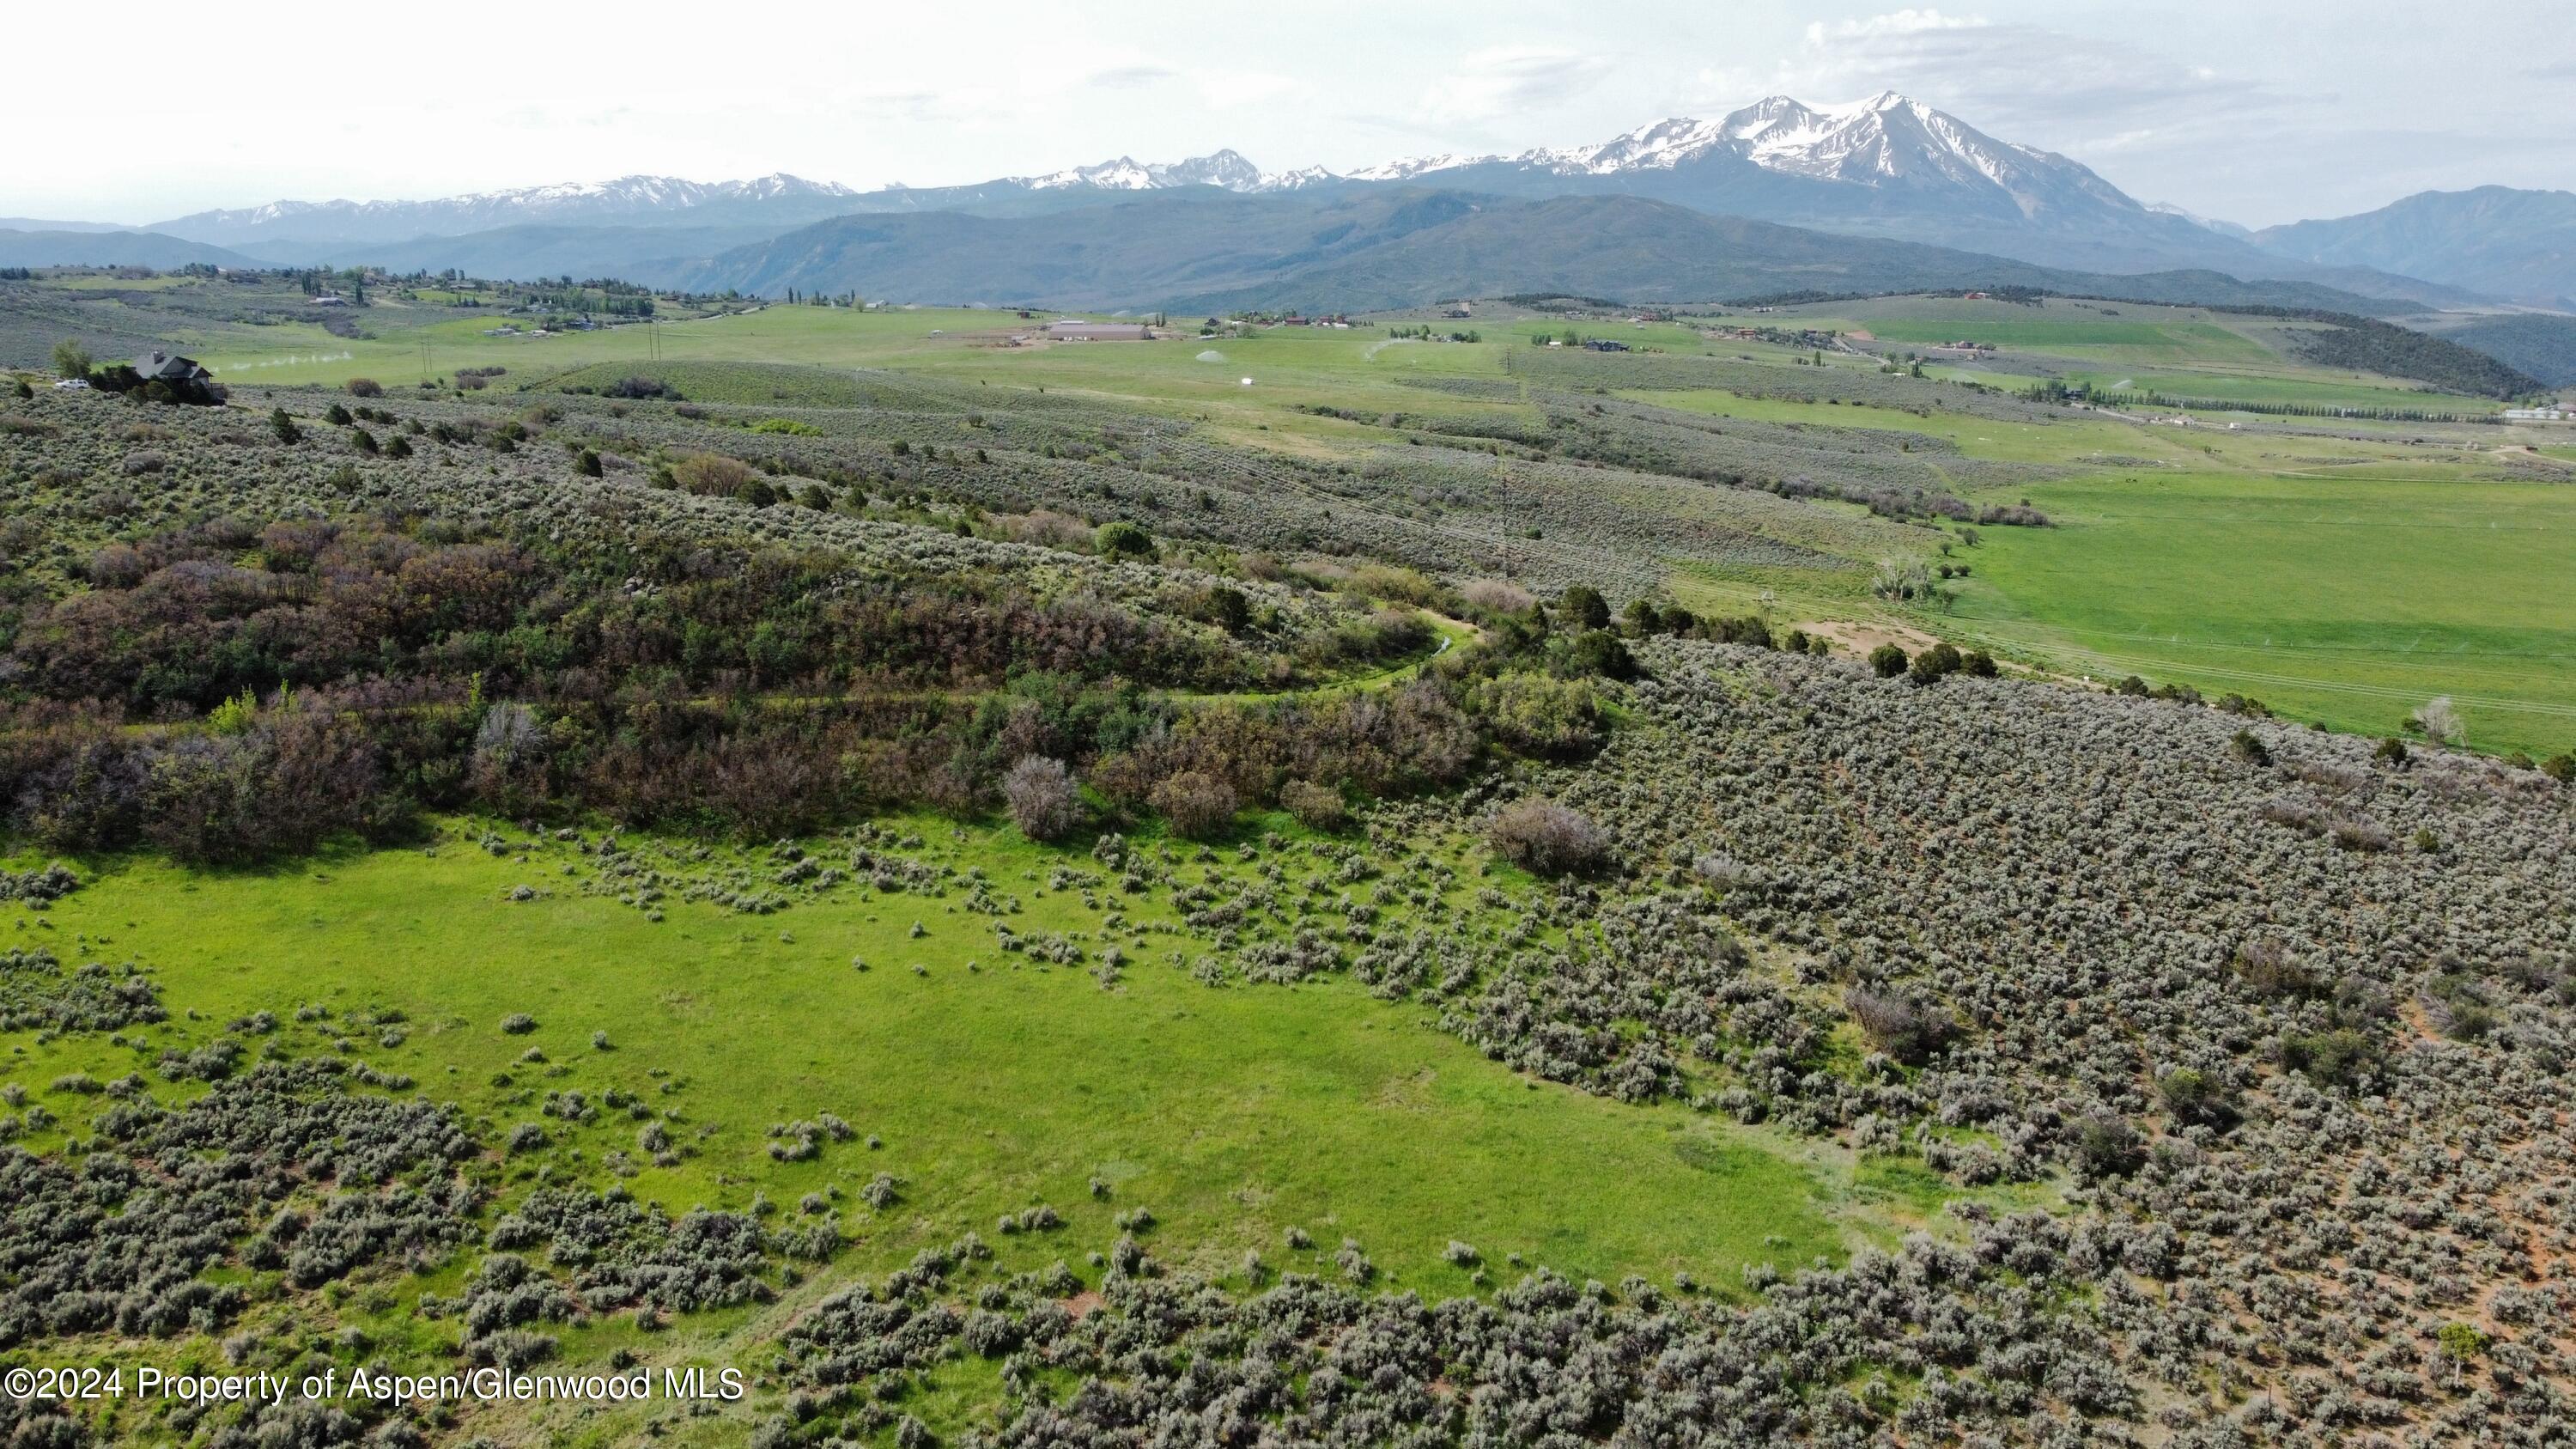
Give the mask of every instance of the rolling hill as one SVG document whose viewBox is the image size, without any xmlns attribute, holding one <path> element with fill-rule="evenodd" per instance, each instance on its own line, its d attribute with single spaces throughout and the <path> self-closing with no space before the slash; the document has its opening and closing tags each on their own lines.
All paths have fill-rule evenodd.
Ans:
<svg viewBox="0 0 2576 1449">
<path fill-rule="evenodd" d="M 1357 310 L 1407 306 L 1457 296 L 1556 291 L 1650 301 L 1703 301 L 1787 291 L 1882 291 L 2009 286 L 2148 299 L 2376 310 L 2370 300 L 2305 283 L 2245 283 L 2214 272 L 2127 276 L 2068 271 L 1915 243 L 1841 235 L 1695 211 L 1635 196 L 1576 196 L 1526 200 L 1406 186 L 1306 195 L 1240 195 L 1202 187 L 1149 192 L 1039 216 L 990 217 L 954 211 L 838 217 L 689 267 L 679 280 L 697 290 L 857 292 L 897 300 L 1024 303 L 1090 308 L 1300 307 Z"/>
<path fill-rule="evenodd" d="M 232 267 L 258 267 L 266 264 L 235 251 L 147 231 L 101 230 L 0 230 L 0 265 L 26 267 L 59 266 L 135 266 L 166 270 L 192 265 Z"/>
</svg>

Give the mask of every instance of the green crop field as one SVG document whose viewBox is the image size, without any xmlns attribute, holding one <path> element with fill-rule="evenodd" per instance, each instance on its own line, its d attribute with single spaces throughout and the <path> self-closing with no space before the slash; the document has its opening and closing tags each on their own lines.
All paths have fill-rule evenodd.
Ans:
<svg viewBox="0 0 2576 1449">
<path fill-rule="evenodd" d="M 2478 747 L 2549 754 L 2576 744 L 2576 627 L 2541 580 L 2576 576 L 2576 499 L 2563 484 L 2386 479 L 2342 473 L 2315 476 L 2137 475 L 2038 485 L 2029 491 L 2059 524 L 2046 531 L 1988 530 L 1957 604 L 1958 630 L 2096 678 L 2133 672 L 2256 697 L 2280 711 L 2343 729 L 2394 734 L 2412 708 L 2439 694 L 2453 698 Z"/>
</svg>

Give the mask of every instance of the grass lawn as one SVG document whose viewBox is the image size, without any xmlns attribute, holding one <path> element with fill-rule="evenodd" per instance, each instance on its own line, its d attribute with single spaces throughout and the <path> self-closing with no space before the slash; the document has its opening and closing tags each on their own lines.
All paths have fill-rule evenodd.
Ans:
<svg viewBox="0 0 2576 1449">
<path fill-rule="evenodd" d="M 2546 754 L 2576 746 L 2576 628 L 2553 581 L 2576 577 L 2576 494 L 2558 485 L 2360 477 L 2149 474 L 2039 485 L 2026 490 L 2060 525 L 2049 530 L 1987 529 L 1949 629 L 2083 673 L 2188 681 L 2208 693 L 2245 692 L 2294 717 L 2372 733 L 2393 733 L 2416 705 L 2443 693 L 2455 699 L 2475 747 Z"/>
</svg>

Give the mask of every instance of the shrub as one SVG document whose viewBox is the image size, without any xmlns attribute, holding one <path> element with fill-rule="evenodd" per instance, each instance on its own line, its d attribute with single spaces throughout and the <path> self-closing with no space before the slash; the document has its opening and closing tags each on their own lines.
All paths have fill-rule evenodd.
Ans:
<svg viewBox="0 0 2576 1449">
<path fill-rule="evenodd" d="M 2178 1122 L 2223 1127 L 2233 1122 L 2237 1114 L 2234 1097 L 2223 1085 L 2200 1071 L 2183 1067 L 2167 1074 L 2157 1082 L 2158 1095 L 2167 1109 Z"/>
<path fill-rule="evenodd" d="M 2450 698 L 2443 696 L 2432 699 L 2411 714 L 2408 724 L 2423 733 L 2428 740 L 2442 744 L 2456 743 L 2465 737 L 2465 728 Z"/>
<path fill-rule="evenodd" d="M 1611 851 L 1608 836 L 1588 816 L 1552 800 L 1527 799 L 1506 807 L 1491 820 L 1486 833 L 1493 848 L 1506 859 L 1540 876 L 1591 875 L 1607 863 Z"/>
<path fill-rule="evenodd" d="M 1324 832 L 1336 832 L 1348 826 L 1349 814 L 1344 798 L 1340 791 L 1329 786 L 1305 779 L 1290 779 L 1279 790 L 1279 804 L 1308 828 Z"/>
<path fill-rule="evenodd" d="M 1631 679 L 1637 672 L 1635 659 L 1619 635 L 1607 629 L 1591 629 L 1577 636 L 1566 656 L 1565 663 L 1568 672 L 1619 680 Z"/>
<path fill-rule="evenodd" d="M 1571 627 L 1586 630 L 1602 630 L 1608 628 L 1612 619 L 1611 611 L 1599 591 L 1586 585 L 1576 584 L 1568 587 L 1560 597 L 1558 608 L 1563 621 Z"/>
<path fill-rule="evenodd" d="M 1213 839 L 1228 827 L 1239 805 L 1234 788 L 1216 776 L 1190 769 L 1170 776 L 1154 786 L 1149 798 L 1154 808 L 1165 817 L 1173 833 L 1188 840 Z"/>
<path fill-rule="evenodd" d="M 345 382 L 345 390 L 352 396 L 363 398 L 377 398 L 383 396 L 383 388 L 375 380 L 363 377 L 354 377 Z"/>
<path fill-rule="evenodd" d="M 2576 754 L 2562 752 L 2545 759 L 2538 768 L 2549 778 L 2562 784 L 2576 782 Z"/>
<path fill-rule="evenodd" d="M 1507 581 L 1481 578 L 1468 582 L 1461 590 L 1461 597 L 1472 607 L 1496 613 L 1511 614 L 1525 612 L 1533 606 L 1535 599 L 1526 589 Z"/>
<path fill-rule="evenodd" d="M 2377 760 L 2398 767 L 2404 766 L 2410 760 L 2410 750 L 2403 739 L 2392 736 L 2382 740 L 2373 753 Z"/>
<path fill-rule="evenodd" d="M 1894 642 L 1879 644 L 1868 656 L 1868 663 L 1875 674 L 1882 679 L 1893 678 L 1906 672 L 1911 662 L 1905 651 Z"/>
<path fill-rule="evenodd" d="M 704 496 L 736 496 L 759 479 L 758 471 L 738 460 L 721 454 L 695 453 L 683 457 L 671 465 L 671 475 L 683 490 Z"/>
<path fill-rule="evenodd" d="M 604 469 L 600 456 L 595 450 L 585 447 L 579 451 L 574 460 L 574 471 L 581 476 L 595 478 L 604 477 Z"/>
<path fill-rule="evenodd" d="M 236 864 L 303 853 L 335 833 L 356 830 L 377 833 L 392 802 L 380 795 L 381 772 L 376 753 L 353 721 L 293 713 L 236 737 L 185 737 L 151 759 L 145 795 L 145 833 L 155 844 L 188 862 Z"/>
<path fill-rule="evenodd" d="M 2268 767 L 2272 762 L 2271 753 L 2261 739 L 2248 729 L 2240 729 L 2231 737 L 2229 749 L 2232 755 L 2242 762 L 2258 767 Z"/>
<path fill-rule="evenodd" d="M 1021 757 L 1003 777 L 1002 788 L 1012 819 L 1025 836 L 1034 841 L 1056 841 L 1072 833 L 1081 821 L 1082 809 L 1077 787 L 1066 765 L 1060 760 L 1034 754 Z"/>
<path fill-rule="evenodd" d="M 1154 541 L 1150 533 L 1132 522 L 1118 521 L 1100 526 L 1095 536 L 1095 545 L 1099 553 L 1107 557 L 1150 556 L 1154 551 Z"/>
<path fill-rule="evenodd" d="M 302 436 L 300 430 L 282 406 L 272 408 L 269 420 L 270 431 L 280 443 L 291 445 L 299 442 Z"/>
<path fill-rule="evenodd" d="M 2246 984 L 2262 995 L 2277 997 L 2303 997 L 2317 995 L 2322 987 L 2315 974 L 2275 941 L 2256 941 L 2239 948 L 2234 961 L 2236 972 Z"/>
<path fill-rule="evenodd" d="M 1252 611 L 1250 601 L 1240 589 L 1221 584 L 1211 586 L 1200 596 L 1195 614 L 1229 634 L 1240 634 L 1252 624 Z"/>
<path fill-rule="evenodd" d="M 1480 683 L 1469 691 L 1464 704 L 1470 716 L 1479 721 L 1494 738 L 1524 754 L 1553 758 L 1574 758 L 1590 753 L 1601 744 L 1598 703 L 1588 685 L 1527 673 L 1511 673 Z"/>
<path fill-rule="evenodd" d="M 1962 656 L 1960 668 L 1962 673 L 1975 678 L 1994 678 L 1998 676 L 1999 670 L 1996 662 L 1990 654 L 1981 650 L 1971 650 Z"/>
<path fill-rule="evenodd" d="M 2145 1160 L 2143 1138 L 2126 1119 L 2106 1114 L 2098 1114 L 2086 1118 L 2077 1128 L 2075 1140 L 2076 1160 L 2083 1170 L 2093 1177 L 2124 1177 L 2135 1173 Z"/>
<path fill-rule="evenodd" d="M 2354 1090 L 2375 1076 L 2385 1059 L 2385 1048 L 2376 1038 L 2351 1029 L 2337 1029 L 2318 1033 L 2285 1035 L 2280 1044 L 2280 1060 L 2286 1068 L 2303 1073 L 2320 1085 Z"/>
<path fill-rule="evenodd" d="M 1955 647 L 1945 642 L 1936 644 L 1913 657 L 1908 666 L 1909 676 L 1918 684 L 1929 684 L 1961 668 L 1962 657 Z"/>
<path fill-rule="evenodd" d="M 1920 1065 L 1955 1033 L 1955 1024 L 1946 1012 L 1901 993 L 1856 986 L 1846 992 L 1845 1005 L 1873 1044 L 1892 1058 L 1910 1065 Z"/>
</svg>

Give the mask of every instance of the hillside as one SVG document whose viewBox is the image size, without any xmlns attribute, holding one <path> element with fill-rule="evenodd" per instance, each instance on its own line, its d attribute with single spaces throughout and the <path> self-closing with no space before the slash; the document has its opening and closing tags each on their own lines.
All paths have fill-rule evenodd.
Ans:
<svg viewBox="0 0 2576 1449">
<path fill-rule="evenodd" d="M 2399 271 L 2519 300 L 2557 307 L 2576 297 L 2576 193 L 2485 186 L 2463 191 L 2418 193 L 2366 214 L 2273 227 L 2255 234 L 2256 244 L 2279 255 L 2322 264 L 2367 266 Z"/>
<path fill-rule="evenodd" d="M 256 267 L 263 263 L 230 250 L 157 233 L 116 230 L 81 230 L 25 231 L 0 229 L 0 266 L 31 267 L 62 266 L 131 266 L 170 270 L 192 265 Z"/>
<path fill-rule="evenodd" d="M 2318 365 L 2364 371 L 2422 382 L 2443 391 L 2505 400 L 2542 390 L 2548 381 L 2512 367 L 2457 336 L 2437 336 L 2366 318 L 2327 318 L 2338 325 L 2296 335 L 2295 349 L 2303 359 Z"/>
<path fill-rule="evenodd" d="M 2485 316 L 2459 326 L 2443 326 L 2436 335 L 2493 358 L 2552 387 L 2576 386 L 2576 317 L 2556 314 L 2524 313 Z"/>
<path fill-rule="evenodd" d="M 679 280 L 695 290 L 844 292 L 907 300 L 1124 308 L 1299 307 L 1349 311 L 1410 306 L 1448 297 L 1553 292 L 1654 301 L 1702 301 L 1765 293 L 2020 286 L 2068 292 L 2166 294 L 2175 301 L 2256 302 L 2377 310 L 2369 300 L 2304 284 L 2246 284 L 2216 273 L 2116 279 L 1905 242 L 1844 236 L 1694 211 L 1633 196 L 1578 196 L 1529 201 L 1421 188 L 1382 188 L 1330 196 L 1232 195 L 1201 189 L 1157 193 L 1035 217 L 986 217 L 953 212 L 839 218 L 727 253 L 684 271 Z"/>
<path fill-rule="evenodd" d="M 559 277 L 614 277 L 644 285 L 666 285 L 704 258 L 778 236 L 775 226 L 688 227 L 672 226 L 523 224 L 454 235 L 427 235 L 400 241 L 331 241 L 269 240 L 245 244 L 242 252 L 270 266 L 345 266 L 363 264 L 394 273 L 459 271 L 467 275 L 492 279 L 535 280 Z"/>
</svg>

